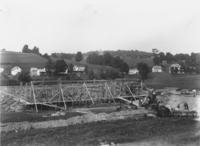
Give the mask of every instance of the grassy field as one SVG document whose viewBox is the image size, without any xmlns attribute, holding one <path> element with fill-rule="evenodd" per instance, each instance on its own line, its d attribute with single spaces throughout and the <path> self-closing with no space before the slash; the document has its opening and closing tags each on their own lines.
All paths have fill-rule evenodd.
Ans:
<svg viewBox="0 0 200 146">
<path fill-rule="evenodd" d="M 154 119 L 147 119 L 135 120 L 129 119 L 110 122 L 101 122 L 86 124 L 69 126 L 69 127 L 46 129 L 33 130 L 20 132 L 16 133 L 14 132 L 6 133 L 2 133 L 1 138 L 1 145 L 9 145 L 13 146 L 26 145 L 46 145 L 50 146 L 61 145 L 65 146 L 82 145 L 98 145 L 102 141 L 113 142 L 119 144 L 127 143 L 131 143 L 131 145 L 136 145 L 143 142 L 157 144 L 159 145 L 165 143 L 165 145 L 200 145 L 200 122 L 195 121 L 190 119 L 184 119 L 164 118 L 160 119 L 156 118 Z"/>
<path fill-rule="evenodd" d="M 200 89 L 200 75 L 172 75 L 164 72 L 162 73 L 151 73 L 149 77 L 145 82 L 146 83 L 148 87 L 149 86 L 156 88 L 173 87 L 189 89 Z"/>
</svg>

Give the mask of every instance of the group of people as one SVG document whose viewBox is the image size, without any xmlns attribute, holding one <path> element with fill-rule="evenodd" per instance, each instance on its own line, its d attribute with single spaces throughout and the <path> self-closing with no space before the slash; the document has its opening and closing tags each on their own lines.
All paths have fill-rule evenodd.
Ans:
<svg viewBox="0 0 200 146">
<path fill-rule="evenodd" d="M 160 101 L 157 99 L 157 95 L 156 90 L 152 90 L 151 92 L 150 90 L 148 96 L 144 98 L 141 102 L 141 105 L 145 107 L 149 107 L 149 106 L 153 107 L 157 107 L 157 108 L 161 105 L 162 105 Z M 178 110 L 189 110 L 189 106 L 188 103 L 184 102 L 183 102 L 179 104 L 178 104 L 176 108 Z M 170 109 L 173 109 L 169 106 L 171 105 L 164 105 Z M 196 92 L 194 92 L 194 96 L 196 96 Z"/>
</svg>

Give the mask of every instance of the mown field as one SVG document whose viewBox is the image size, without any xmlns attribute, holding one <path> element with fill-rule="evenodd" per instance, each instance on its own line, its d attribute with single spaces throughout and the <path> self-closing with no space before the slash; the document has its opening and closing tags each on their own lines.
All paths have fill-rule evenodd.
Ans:
<svg viewBox="0 0 200 146">
<path fill-rule="evenodd" d="M 164 73 L 151 73 L 149 76 L 149 80 L 148 78 L 145 82 L 147 86 L 150 86 L 156 88 L 173 87 L 188 89 L 200 89 L 200 75 L 173 75 L 166 73 L 162 72 Z"/>
<path fill-rule="evenodd" d="M 123 144 L 128 143 L 131 145 L 141 145 L 145 144 L 156 145 L 200 145 L 200 122 L 193 120 L 189 119 L 175 118 L 151 118 L 149 119 L 145 119 L 135 120 L 129 119 L 110 122 L 101 122 L 86 124 L 69 126 L 69 127 L 58 128 L 46 129 L 34 130 L 18 132 L 2 133 L 1 138 L 1 145 L 19 146 L 28 145 L 46 145 L 51 146 L 60 145 L 64 146 L 83 145 L 99 145 L 99 143 L 103 141 L 112 142 L 123 145 Z"/>
</svg>

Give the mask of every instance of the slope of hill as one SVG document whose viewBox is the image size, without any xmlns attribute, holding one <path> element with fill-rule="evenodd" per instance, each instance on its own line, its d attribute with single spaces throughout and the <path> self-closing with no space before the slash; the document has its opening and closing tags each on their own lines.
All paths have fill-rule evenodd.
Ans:
<svg viewBox="0 0 200 146">
<path fill-rule="evenodd" d="M 31 53 L 11 52 L 13 51 L 1 51 L 0 54 L 0 58 L 1 58 L 0 62 L 1 66 L 9 65 L 10 66 L 19 66 L 23 68 L 38 67 L 44 67 L 46 65 L 47 61 L 46 59 L 38 55 Z"/>
<path fill-rule="evenodd" d="M 118 70 L 112 67 L 103 65 L 99 65 L 89 64 L 84 60 L 83 60 L 79 62 L 75 61 L 74 59 L 70 60 L 68 59 L 64 59 L 65 61 L 68 65 L 71 64 L 81 66 L 86 66 L 90 69 L 106 70 L 113 70 L 118 71 Z M 52 60 L 55 61 L 59 59 L 60 58 L 51 57 Z"/>
<path fill-rule="evenodd" d="M 153 66 L 153 54 L 148 52 L 146 52 L 135 50 L 136 51 L 132 50 L 118 50 L 116 51 L 103 51 L 105 52 L 109 52 L 110 54 L 114 56 L 118 56 L 126 62 L 129 66 L 129 68 L 133 68 L 136 67 L 137 63 L 142 62 L 147 63 L 150 67 Z M 94 52 L 89 52 L 83 55 L 87 56 L 91 53 L 95 53 L 102 54 L 103 52 L 93 51 Z"/>
<path fill-rule="evenodd" d="M 136 67 L 137 63 L 142 62 L 143 62 L 149 65 L 149 66 L 153 66 L 153 54 L 148 52 L 139 51 L 135 50 L 136 51 L 130 50 L 119 50 L 117 51 L 108 51 L 114 56 L 119 56 L 128 64 L 130 68 Z"/>
</svg>

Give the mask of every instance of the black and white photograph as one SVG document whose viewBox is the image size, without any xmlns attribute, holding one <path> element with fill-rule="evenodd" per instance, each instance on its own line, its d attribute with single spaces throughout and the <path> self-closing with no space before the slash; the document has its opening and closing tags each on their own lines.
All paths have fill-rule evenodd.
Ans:
<svg viewBox="0 0 200 146">
<path fill-rule="evenodd" d="M 195 0 L 65 0 L 0 0 L 0 146 L 7 146 L 200 146 L 200 1 Z"/>
</svg>

